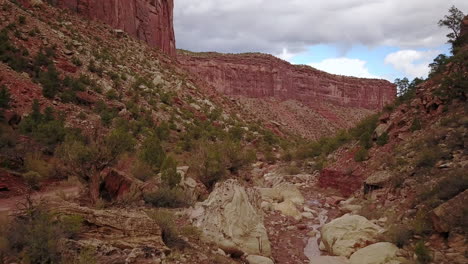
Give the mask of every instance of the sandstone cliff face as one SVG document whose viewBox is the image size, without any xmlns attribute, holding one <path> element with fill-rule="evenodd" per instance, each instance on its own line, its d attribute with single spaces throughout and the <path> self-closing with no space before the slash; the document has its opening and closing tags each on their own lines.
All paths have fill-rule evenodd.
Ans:
<svg viewBox="0 0 468 264">
<path fill-rule="evenodd" d="M 57 0 L 57 5 L 61 7 L 66 7 L 90 19 L 96 19 L 108 24 L 116 29 L 120 29 L 126 32 L 130 35 L 144 41 L 153 47 L 157 47 L 166 53 L 175 56 L 176 52 L 175 47 L 175 38 L 173 26 L 173 16 L 174 0 Z"/>
<path fill-rule="evenodd" d="M 242 95 L 255 98 L 272 97 L 284 100 L 293 99 L 311 106 L 324 102 L 328 102 L 340 106 L 364 108 L 374 110 L 380 109 L 386 104 L 392 102 L 396 95 L 396 87 L 386 80 L 368 79 L 340 76 L 326 73 L 307 66 L 294 66 L 271 55 L 257 54 L 246 54 L 232 55 L 213 53 L 203 53 L 195 54 L 181 51 L 178 55 L 178 59 L 185 68 L 210 84 L 220 92 L 229 95 Z"/>
</svg>

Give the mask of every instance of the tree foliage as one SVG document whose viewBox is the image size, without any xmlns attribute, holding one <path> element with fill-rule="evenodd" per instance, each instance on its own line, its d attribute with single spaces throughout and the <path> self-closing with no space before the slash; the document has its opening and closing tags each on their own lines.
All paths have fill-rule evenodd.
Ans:
<svg viewBox="0 0 468 264">
<path fill-rule="evenodd" d="M 459 9 L 454 6 L 452 6 L 449 10 L 449 14 L 445 15 L 443 19 L 439 20 L 438 25 L 441 27 L 446 27 L 450 29 L 451 31 L 447 36 L 449 40 L 448 39 L 448 43 L 452 43 L 453 44 L 460 36 L 461 23 L 465 15 Z"/>
</svg>

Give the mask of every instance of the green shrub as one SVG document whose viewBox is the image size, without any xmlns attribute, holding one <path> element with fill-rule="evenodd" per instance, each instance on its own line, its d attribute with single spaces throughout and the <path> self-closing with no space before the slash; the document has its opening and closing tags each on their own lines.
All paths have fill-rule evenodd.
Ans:
<svg viewBox="0 0 468 264">
<path fill-rule="evenodd" d="M 161 167 L 162 164 L 165 159 L 166 155 L 164 150 L 161 145 L 161 143 L 158 137 L 154 136 L 150 136 L 145 139 L 145 140 L 142 145 L 142 147 L 139 154 L 139 159 L 144 162 L 151 166 L 154 170 L 158 171 Z"/>
<path fill-rule="evenodd" d="M 354 158 L 354 160 L 358 162 L 362 162 L 368 159 L 368 150 L 365 148 L 361 148 L 355 153 Z"/>
<path fill-rule="evenodd" d="M 145 194 L 144 197 L 145 202 L 150 204 L 156 207 L 171 208 L 177 208 L 184 207 L 189 205 L 188 200 L 185 194 L 181 189 L 177 188 L 170 188 L 167 186 L 162 186 L 159 190 L 153 193 Z"/>
<path fill-rule="evenodd" d="M 415 248 L 414 250 L 417 257 L 418 264 L 419 263 L 423 264 L 430 263 L 432 260 L 431 253 L 430 251 L 425 245 L 424 241 L 421 240 L 416 243 Z"/>
<path fill-rule="evenodd" d="M 187 246 L 186 242 L 179 237 L 179 233 L 176 227 L 175 222 L 175 217 L 173 213 L 167 210 L 160 209 L 153 212 L 147 214 L 158 224 L 162 231 L 162 237 L 164 242 L 168 247 L 173 248 L 184 248 Z"/>
<path fill-rule="evenodd" d="M 389 136 L 387 132 L 384 133 L 380 136 L 378 137 L 376 142 L 378 146 L 383 146 L 387 144 L 389 139 Z"/>
<path fill-rule="evenodd" d="M 165 159 L 161 167 L 161 178 L 164 184 L 165 183 L 169 188 L 173 188 L 175 187 L 179 184 L 181 180 L 181 176 L 177 171 L 177 163 L 175 159 L 172 156 L 168 155 Z"/>
<path fill-rule="evenodd" d="M 353 128 L 349 130 L 350 135 L 356 140 L 360 139 L 363 134 L 367 133 L 372 134 L 376 127 L 377 127 L 378 121 L 378 115 L 373 115 L 366 118 L 361 121 Z"/>
</svg>

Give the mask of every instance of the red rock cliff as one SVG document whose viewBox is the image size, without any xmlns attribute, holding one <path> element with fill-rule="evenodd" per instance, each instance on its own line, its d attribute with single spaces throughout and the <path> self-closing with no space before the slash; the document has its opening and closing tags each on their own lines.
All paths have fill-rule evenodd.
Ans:
<svg viewBox="0 0 468 264">
<path fill-rule="evenodd" d="M 203 53 L 193 53 L 180 51 L 178 55 L 178 59 L 183 67 L 209 83 L 219 91 L 228 95 L 242 95 L 255 98 L 268 97 L 273 97 L 283 100 L 293 99 L 309 105 L 327 102 L 341 106 L 364 108 L 374 110 L 378 110 L 388 103 L 392 102 L 396 95 L 396 89 L 393 84 L 385 80 L 348 77 L 330 74 L 307 66 L 296 66 L 270 55 L 260 54 L 233 54 Z"/>
<path fill-rule="evenodd" d="M 67 8 L 77 12 L 90 19 L 96 19 L 110 25 L 114 28 L 123 30 L 132 36 L 147 42 L 150 46 L 159 48 L 168 54 L 175 56 L 176 52 L 175 45 L 175 38 L 173 26 L 173 16 L 174 0 L 55 0 L 58 6 Z M 20 0 L 23 2 L 28 2 L 28 0 Z"/>
</svg>

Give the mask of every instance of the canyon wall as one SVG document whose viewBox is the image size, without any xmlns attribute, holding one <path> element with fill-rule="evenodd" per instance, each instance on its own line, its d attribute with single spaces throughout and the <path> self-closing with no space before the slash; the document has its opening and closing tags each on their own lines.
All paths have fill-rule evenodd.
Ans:
<svg viewBox="0 0 468 264">
<path fill-rule="evenodd" d="M 174 0 L 54 0 L 51 2 L 60 7 L 64 7 L 74 11 L 89 19 L 95 19 L 103 22 L 111 26 L 116 29 L 120 29 L 128 33 L 129 35 L 142 40 L 152 47 L 160 48 L 164 52 L 175 57 L 176 53 L 175 38 L 173 26 L 173 16 Z M 23 2 L 29 2 L 32 0 L 20 0 Z"/>
<path fill-rule="evenodd" d="M 363 108 L 374 110 L 378 110 L 395 99 L 396 93 L 396 87 L 391 83 L 385 80 L 356 78 L 330 74 L 307 66 L 294 65 L 270 55 L 254 53 L 242 54 L 196 53 L 180 51 L 177 58 L 184 68 L 206 81 L 223 94 L 232 95 L 241 95 L 253 98 L 276 98 L 282 100 L 293 99 L 311 106 L 325 102 L 340 106 Z"/>
</svg>

